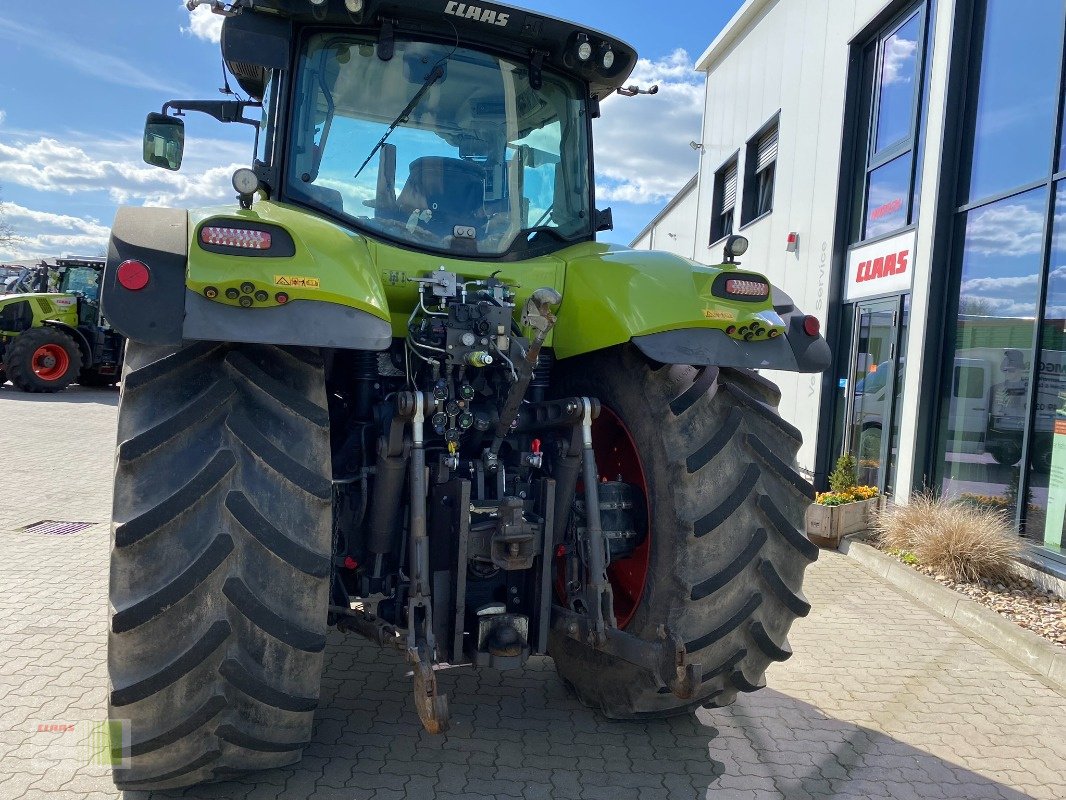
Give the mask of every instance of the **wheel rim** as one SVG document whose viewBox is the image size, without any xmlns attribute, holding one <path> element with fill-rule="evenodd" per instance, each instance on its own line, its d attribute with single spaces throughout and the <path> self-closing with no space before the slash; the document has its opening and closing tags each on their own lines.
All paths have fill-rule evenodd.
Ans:
<svg viewBox="0 0 1066 800">
<path fill-rule="evenodd" d="M 32 369 L 36 376 L 43 380 L 54 381 L 63 377 L 69 369 L 70 359 L 65 349 L 58 344 L 45 344 L 38 348 L 32 356 Z"/>
<path fill-rule="evenodd" d="M 622 421 L 612 410 L 603 405 L 599 418 L 593 423 L 593 440 L 598 469 L 601 479 L 618 480 L 638 487 L 644 496 L 645 506 L 648 511 L 647 535 L 631 556 L 612 562 L 608 569 L 608 577 L 614 596 L 614 611 L 620 628 L 626 628 L 635 614 L 646 587 L 650 558 L 652 532 L 650 507 L 645 471 L 632 436 Z"/>
</svg>

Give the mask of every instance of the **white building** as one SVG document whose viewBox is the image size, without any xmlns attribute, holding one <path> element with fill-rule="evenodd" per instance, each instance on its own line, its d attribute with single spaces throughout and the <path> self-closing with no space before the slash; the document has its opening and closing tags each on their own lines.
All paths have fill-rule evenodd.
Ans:
<svg viewBox="0 0 1066 800">
<path fill-rule="evenodd" d="M 800 461 L 821 488 L 834 460 L 845 448 L 858 455 L 864 479 L 902 498 L 925 486 L 1012 511 L 1021 530 L 1051 558 L 1061 557 L 1066 495 L 1066 158 L 1062 113 L 1066 0 L 749 0 L 698 61 L 708 76 L 700 174 L 639 236 L 633 246 L 666 250 L 706 263 L 721 262 L 724 237 L 732 231 L 750 239 L 745 266 L 765 273 L 803 309 L 821 318 L 836 361 L 825 377 L 771 373 L 789 399 L 781 410 L 806 435 Z"/>
</svg>

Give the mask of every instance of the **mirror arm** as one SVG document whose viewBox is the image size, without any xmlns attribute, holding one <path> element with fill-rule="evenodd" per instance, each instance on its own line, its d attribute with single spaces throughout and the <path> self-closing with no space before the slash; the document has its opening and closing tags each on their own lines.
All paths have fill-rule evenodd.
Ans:
<svg viewBox="0 0 1066 800">
<path fill-rule="evenodd" d="M 175 100 L 166 103 L 163 107 L 162 114 L 173 112 L 173 116 L 181 116 L 186 112 L 198 112 L 207 114 L 224 123 L 234 123 L 250 125 L 259 128 L 260 121 L 244 117 L 243 112 L 245 108 L 262 108 L 262 103 L 255 101 L 217 101 Z"/>
</svg>

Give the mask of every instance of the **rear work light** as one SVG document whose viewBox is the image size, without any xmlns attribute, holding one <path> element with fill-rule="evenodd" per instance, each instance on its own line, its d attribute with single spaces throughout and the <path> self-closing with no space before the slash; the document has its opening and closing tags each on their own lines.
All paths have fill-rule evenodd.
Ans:
<svg viewBox="0 0 1066 800">
<path fill-rule="evenodd" d="M 270 232 L 265 231 L 212 226 L 201 229 L 200 238 L 202 243 L 208 245 L 265 251 L 271 248 L 272 238 Z"/>
<path fill-rule="evenodd" d="M 740 279 L 730 279 L 725 282 L 725 290 L 727 294 L 736 296 L 752 298 L 766 298 L 769 294 L 769 285 L 765 283 L 757 281 Z"/>
</svg>

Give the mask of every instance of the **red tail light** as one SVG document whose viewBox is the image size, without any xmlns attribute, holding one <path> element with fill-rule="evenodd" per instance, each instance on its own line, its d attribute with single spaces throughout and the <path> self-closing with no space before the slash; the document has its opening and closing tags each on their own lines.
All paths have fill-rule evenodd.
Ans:
<svg viewBox="0 0 1066 800">
<path fill-rule="evenodd" d="M 820 335 L 820 322 L 816 316 L 806 316 L 803 323 L 805 333 L 809 336 L 816 337 Z"/>
<path fill-rule="evenodd" d="M 127 260 L 118 267 L 116 278 L 118 283 L 124 288 L 131 291 L 139 291 L 145 288 L 150 280 L 150 271 L 144 263 L 134 260 Z"/>
</svg>

